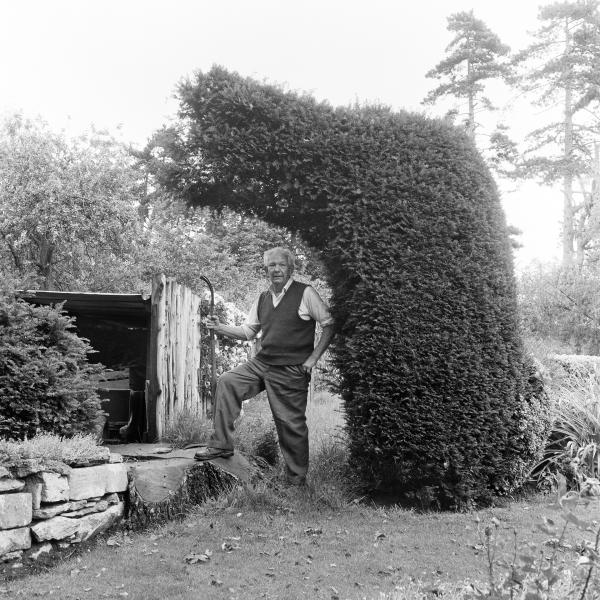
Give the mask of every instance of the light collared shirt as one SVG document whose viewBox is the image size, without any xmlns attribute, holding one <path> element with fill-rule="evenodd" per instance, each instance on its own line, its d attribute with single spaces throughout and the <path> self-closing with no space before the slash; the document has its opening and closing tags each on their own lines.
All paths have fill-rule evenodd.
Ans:
<svg viewBox="0 0 600 600">
<path fill-rule="evenodd" d="M 314 320 L 324 327 L 332 324 L 333 320 L 327 304 L 323 301 L 318 293 L 312 286 L 308 285 L 304 290 L 303 295 L 298 310 L 298 316 L 303 320 Z M 244 334 L 248 340 L 255 339 L 261 328 L 258 316 L 258 307 L 260 296 L 254 302 L 250 309 L 246 322 L 240 326 Z M 294 280 L 290 278 L 279 294 L 276 294 L 272 288 L 268 288 L 272 294 L 273 306 L 277 307 Z"/>
</svg>

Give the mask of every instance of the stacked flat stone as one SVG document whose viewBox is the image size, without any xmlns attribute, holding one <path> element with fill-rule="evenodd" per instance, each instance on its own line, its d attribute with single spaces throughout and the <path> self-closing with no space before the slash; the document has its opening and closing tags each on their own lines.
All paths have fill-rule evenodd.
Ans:
<svg viewBox="0 0 600 600">
<path fill-rule="evenodd" d="M 122 519 L 124 510 L 122 495 L 128 489 L 127 469 L 120 455 L 112 454 L 106 448 L 106 453 L 91 466 L 80 466 L 74 467 L 58 461 L 38 459 L 25 459 L 0 467 L 0 562 L 14 561 L 16 567 L 24 553 L 34 559 L 49 551 L 58 543 L 63 547 L 68 544 L 82 542 L 112 526 Z"/>
</svg>

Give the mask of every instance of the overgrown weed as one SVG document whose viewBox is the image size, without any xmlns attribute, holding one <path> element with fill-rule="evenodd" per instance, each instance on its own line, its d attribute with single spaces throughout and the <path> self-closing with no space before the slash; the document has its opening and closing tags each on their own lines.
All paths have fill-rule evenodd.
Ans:
<svg viewBox="0 0 600 600">
<path fill-rule="evenodd" d="M 92 434 L 77 433 L 70 437 L 49 433 L 40 433 L 31 438 L 17 441 L 0 440 L 0 464 L 5 464 L 24 459 L 41 459 L 56 460 L 71 463 L 87 460 L 96 460 L 107 457 L 108 449 L 99 445 L 96 436 Z"/>
</svg>

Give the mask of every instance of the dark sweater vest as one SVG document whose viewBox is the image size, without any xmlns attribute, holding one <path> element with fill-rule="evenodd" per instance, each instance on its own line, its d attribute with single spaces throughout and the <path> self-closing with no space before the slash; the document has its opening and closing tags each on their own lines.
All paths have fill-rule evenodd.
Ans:
<svg viewBox="0 0 600 600">
<path fill-rule="evenodd" d="M 304 320 L 298 316 L 298 311 L 306 285 L 299 282 L 293 281 L 278 305 L 274 308 L 271 290 L 263 292 L 259 298 L 258 309 L 258 318 L 262 329 L 261 350 L 256 356 L 268 364 L 275 365 L 301 365 L 314 350 L 315 323 L 314 319 Z"/>
</svg>

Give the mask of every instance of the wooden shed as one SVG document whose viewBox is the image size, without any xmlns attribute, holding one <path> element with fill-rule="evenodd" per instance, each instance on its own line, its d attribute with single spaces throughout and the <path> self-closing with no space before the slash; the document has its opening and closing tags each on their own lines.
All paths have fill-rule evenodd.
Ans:
<svg viewBox="0 0 600 600">
<path fill-rule="evenodd" d="M 110 435 L 127 425 L 126 432 L 130 441 L 159 441 L 166 427 L 180 414 L 189 414 L 206 417 L 210 404 L 210 383 L 202 377 L 201 362 L 205 363 L 208 357 L 202 358 L 200 316 L 201 298 L 186 287 L 177 283 L 174 279 L 159 275 L 153 279 L 151 297 L 138 294 L 88 293 L 51 291 L 23 291 L 18 295 L 26 301 L 41 305 L 64 303 L 63 307 L 67 314 L 75 317 L 78 334 L 88 339 L 96 352 L 89 357 L 92 362 L 100 362 L 113 371 L 107 380 L 98 382 L 99 392 L 106 402 Z"/>
</svg>

